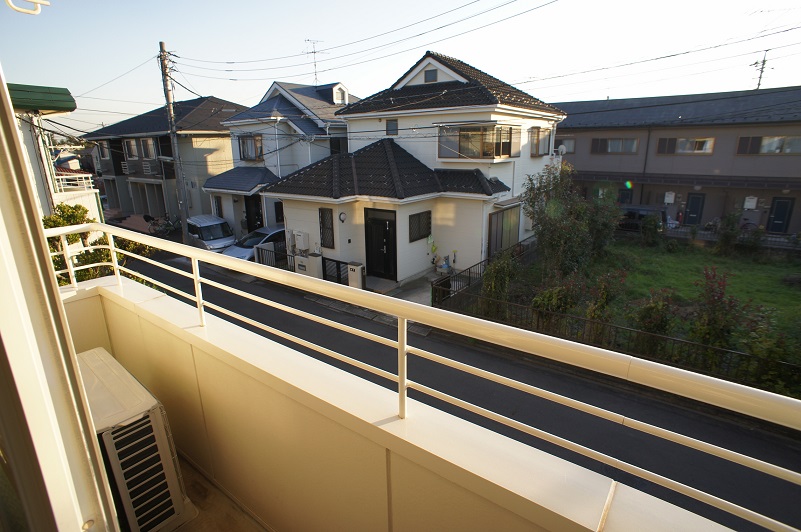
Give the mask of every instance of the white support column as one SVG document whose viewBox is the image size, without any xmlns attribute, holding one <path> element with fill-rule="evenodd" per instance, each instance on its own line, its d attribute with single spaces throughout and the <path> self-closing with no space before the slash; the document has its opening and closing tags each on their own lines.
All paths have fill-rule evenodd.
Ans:
<svg viewBox="0 0 801 532">
<path fill-rule="evenodd" d="M 408 331 L 406 318 L 398 317 L 398 384 L 399 406 L 399 418 L 404 419 L 407 414 L 406 410 L 407 402 L 407 337 Z"/>
</svg>

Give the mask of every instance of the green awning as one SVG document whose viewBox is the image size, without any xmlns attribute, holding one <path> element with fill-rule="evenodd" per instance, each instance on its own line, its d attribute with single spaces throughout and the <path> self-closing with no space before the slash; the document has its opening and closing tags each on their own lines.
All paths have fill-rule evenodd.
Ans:
<svg viewBox="0 0 801 532">
<path fill-rule="evenodd" d="M 43 114 L 66 112 L 70 112 L 76 110 L 77 106 L 75 101 L 68 89 L 57 87 L 36 86 L 8 83 L 7 85 L 10 95 L 12 103 L 14 109 L 20 111 L 37 111 Z"/>
</svg>

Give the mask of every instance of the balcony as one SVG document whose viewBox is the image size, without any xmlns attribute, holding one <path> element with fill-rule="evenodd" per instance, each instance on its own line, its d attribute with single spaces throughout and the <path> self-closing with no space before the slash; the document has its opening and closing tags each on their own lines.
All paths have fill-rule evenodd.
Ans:
<svg viewBox="0 0 801 532">
<path fill-rule="evenodd" d="M 491 411 L 415 381 L 409 373 L 410 361 L 423 360 L 572 408 L 604 420 L 728 460 L 795 485 L 801 485 L 799 473 L 483 370 L 421 348 L 408 327 L 414 322 L 724 408 L 797 431 L 801 428 L 800 401 L 624 355 L 451 313 L 192 248 L 101 224 L 46 230 L 46 236 L 60 238 L 70 255 L 60 276 L 69 281 L 60 292 L 76 352 L 103 346 L 164 403 L 181 456 L 264 526 L 277 530 L 718 530 L 721 525 L 603 475 L 453 415 L 422 400 L 424 396 L 519 433 L 529 435 L 769 529 L 782 530 L 793 528 L 727 501 Z M 230 287 L 206 275 L 209 267 L 224 269 L 385 314 L 397 321 L 396 334 L 390 338 Z M 289 333 L 288 320 L 265 323 L 244 314 L 244 301 L 286 313 L 286 320 L 303 319 L 395 353 L 392 361 L 369 348 L 359 353 L 337 352 Z M 106 258 L 87 265 L 65 241 L 66 233 L 99 232 L 107 233 Z M 120 237 L 175 253 L 177 260 L 164 264 L 119 249 Z M 133 263 L 166 270 L 175 281 L 168 283 L 135 270 Z M 77 283 L 80 272 L 91 268 L 105 270 L 106 276 Z M 127 266 L 108 261 L 114 253 L 127 258 Z M 225 293 L 227 304 L 211 293 Z"/>
</svg>

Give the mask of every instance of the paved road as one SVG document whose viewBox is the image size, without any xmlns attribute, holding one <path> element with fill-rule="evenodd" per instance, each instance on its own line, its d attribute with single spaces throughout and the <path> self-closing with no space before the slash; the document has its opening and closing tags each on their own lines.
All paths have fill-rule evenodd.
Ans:
<svg viewBox="0 0 801 532">
<path fill-rule="evenodd" d="M 801 529 L 801 487 L 729 463 L 632 430 L 415 357 L 409 357 L 409 379 L 689 485 Z M 773 429 L 712 408 L 699 408 L 691 402 L 662 396 L 565 368 L 523 354 L 465 342 L 435 331 L 428 335 L 410 334 L 410 343 L 420 348 L 649 423 L 801 472 L 801 433 Z M 286 332 L 312 341 L 395 374 L 397 356 L 394 350 L 205 286 L 203 298 Z M 412 391 L 412 397 L 608 476 L 739 530 L 758 530 L 756 526 L 642 480 Z M 302 310 L 393 339 L 397 330 L 368 312 L 360 315 L 317 303 L 309 294 L 212 267 L 202 268 L 205 277 Z M 192 289 L 191 281 L 138 261 L 134 267 L 187 292 Z M 292 346 L 302 352 L 390 388 L 396 385 L 313 352 Z M 187 267 L 187 259 L 166 259 L 172 266 Z"/>
</svg>

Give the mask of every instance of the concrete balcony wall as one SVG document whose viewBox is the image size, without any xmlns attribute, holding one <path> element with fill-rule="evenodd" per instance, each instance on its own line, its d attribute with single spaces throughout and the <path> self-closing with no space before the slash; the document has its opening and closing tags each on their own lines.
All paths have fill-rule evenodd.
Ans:
<svg viewBox="0 0 801 532">
<path fill-rule="evenodd" d="M 397 394 L 207 314 L 207 327 L 199 327 L 197 309 L 125 278 L 119 287 L 111 277 L 82 283 L 77 290 L 63 288 L 62 295 L 76 351 L 104 346 L 164 403 L 176 443 L 183 455 L 266 526 L 277 531 L 306 530 L 598 530 L 715 530 L 716 524 L 575 465 L 410 399 L 407 419 L 397 418 Z"/>
</svg>

